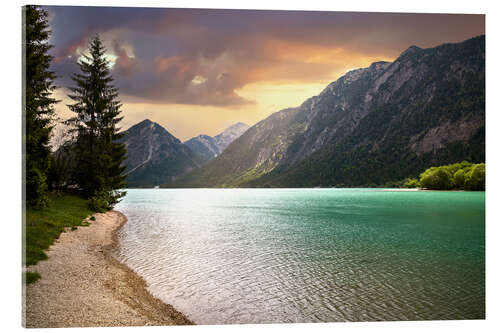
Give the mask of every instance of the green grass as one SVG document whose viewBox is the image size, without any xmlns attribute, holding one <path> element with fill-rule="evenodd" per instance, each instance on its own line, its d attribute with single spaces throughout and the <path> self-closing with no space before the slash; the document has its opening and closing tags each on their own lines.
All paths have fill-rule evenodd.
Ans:
<svg viewBox="0 0 500 333">
<path fill-rule="evenodd" d="M 83 220 L 94 212 L 89 209 L 88 205 L 88 201 L 77 196 L 64 194 L 52 197 L 49 207 L 41 209 L 27 208 L 26 213 L 26 219 L 25 242 L 24 244 L 26 257 L 23 256 L 23 264 L 28 265 L 33 265 L 41 260 L 48 259 L 44 251 L 53 243 L 66 228 L 70 228 L 87 225 Z"/>
<path fill-rule="evenodd" d="M 23 283 L 29 284 L 34 282 L 41 278 L 40 274 L 36 272 L 24 272 L 23 275 Z"/>
</svg>

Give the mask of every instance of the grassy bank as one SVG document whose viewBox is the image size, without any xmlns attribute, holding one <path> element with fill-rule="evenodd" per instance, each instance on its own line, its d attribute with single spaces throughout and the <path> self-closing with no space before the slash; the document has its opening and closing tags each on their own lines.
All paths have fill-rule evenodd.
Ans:
<svg viewBox="0 0 500 333">
<path fill-rule="evenodd" d="M 23 265 L 33 265 L 41 260 L 48 259 L 44 251 L 53 243 L 66 228 L 88 225 L 83 219 L 94 213 L 88 206 L 88 201 L 77 196 L 65 194 L 61 195 L 51 197 L 51 202 L 49 208 L 39 209 L 28 208 L 26 211 L 26 223 L 24 248 Z M 28 283 L 36 281 L 39 277 L 34 272 L 24 277 Z"/>
</svg>

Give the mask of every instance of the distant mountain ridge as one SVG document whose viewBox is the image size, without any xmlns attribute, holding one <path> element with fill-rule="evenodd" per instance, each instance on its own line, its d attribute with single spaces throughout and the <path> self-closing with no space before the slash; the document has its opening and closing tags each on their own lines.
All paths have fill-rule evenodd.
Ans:
<svg viewBox="0 0 500 333">
<path fill-rule="evenodd" d="M 206 135 L 202 134 L 192 138 L 183 143 L 190 148 L 194 152 L 198 154 L 201 158 L 203 163 L 207 162 L 218 156 L 221 152 L 218 146 L 213 137 Z"/>
<path fill-rule="evenodd" d="M 215 136 L 214 139 L 221 153 L 236 139 L 240 137 L 249 127 L 246 123 L 239 122 L 232 125 L 227 128 L 221 133 Z"/>
<path fill-rule="evenodd" d="M 216 136 L 212 137 L 203 134 L 185 141 L 184 144 L 188 146 L 191 150 L 199 155 L 204 163 L 209 161 L 221 154 L 226 149 L 228 145 L 243 134 L 249 127 L 246 123 L 239 122 L 232 125 Z"/>
<path fill-rule="evenodd" d="M 238 186 L 259 187 L 372 186 L 417 175 L 430 166 L 454 163 L 460 161 L 483 162 L 485 158 L 485 35 L 459 43 L 445 44 L 425 50 L 412 45 L 393 62 L 375 62 L 371 66 L 351 71 L 329 85 L 317 96 L 311 97 L 298 107 L 277 112 L 253 126 L 231 143 L 223 153 L 202 167 L 166 185 L 174 187 L 229 187 Z"/>
<path fill-rule="evenodd" d="M 229 127 L 214 138 L 204 135 L 191 139 L 189 144 L 184 144 L 160 125 L 146 118 L 123 132 L 125 136 L 119 141 L 124 143 L 127 150 L 125 163 L 128 168 L 124 171 L 127 175 L 127 187 L 154 187 L 170 181 L 199 167 L 205 162 L 220 154 L 233 140 L 241 135 L 248 126 L 242 123 L 237 123 Z"/>
<path fill-rule="evenodd" d="M 178 176 L 194 169 L 201 165 L 201 161 L 199 157 L 188 148 L 178 139 L 171 134 L 160 125 L 147 119 L 124 131 L 124 136 L 120 141 L 124 143 L 127 150 L 126 158 L 125 162 L 127 166 L 126 170 L 128 187 L 151 187 L 159 185 L 167 181 L 173 180 Z"/>
</svg>

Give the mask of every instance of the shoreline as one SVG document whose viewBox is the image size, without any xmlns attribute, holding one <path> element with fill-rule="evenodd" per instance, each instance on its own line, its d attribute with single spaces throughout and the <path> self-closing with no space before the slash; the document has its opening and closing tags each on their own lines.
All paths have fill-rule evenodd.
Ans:
<svg viewBox="0 0 500 333">
<path fill-rule="evenodd" d="M 115 259 L 112 254 L 118 243 L 118 232 L 127 220 L 123 214 L 115 210 L 107 212 L 94 214 L 95 221 L 86 220 L 90 225 L 76 228 L 76 230 L 63 232 L 47 251 L 49 258 L 24 269 L 28 271 L 37 271 L 42 275 L 41 279 L 23 288 L 23 326 L 40 328 L 57 327 L 94 327 L 117 326 L 149 326 L 190 325 L 194 323 L 172 306 L 164 303 L 147 292 L 147 283 L 129 267 Z"/>
</svg>

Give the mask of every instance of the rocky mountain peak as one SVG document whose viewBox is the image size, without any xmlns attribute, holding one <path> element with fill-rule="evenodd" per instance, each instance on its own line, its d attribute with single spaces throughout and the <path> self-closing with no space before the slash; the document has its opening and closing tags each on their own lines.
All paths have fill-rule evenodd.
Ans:
<svg viewBox="0 0 500 333">
<path fill-rule="evenodd" d="M 248 125 L 241 122 L 232 125 L 227 128 L 221 133 L 215 136 L 214 139 L 217 144 L 221 150 L 221 152 L 226 149 L 229 144 L 243 134 L 249 127 Z"/>
<path fill-rule="evenodd" d="M 127 151 L 125 163 L 127 167 L 126 172 L 128 176 L 127 179 L 129 186 L 152 187 L 161 184 L 195 168 L 201 164 L 199 157 L 195 154 L 177 138 L 160 125 L 148 119 L 145 119 L 126 130 L 123 137 L 120 141 L 125 144 Z"/>
<path fill-rule="evenodd" d="M 401 59 L 418 53 L 419 52 L 423 50 L 421 48 L 414 45 L 412 45 L 400 54 L 399 58 Z"/>
<path fill-rule="evenodd" d="M 131 129 L 133 127 L 147 127 L 155 124 L 155 123 L 148 119 L 144 119 L 144 120 L 132 126 L 131 125 Z"/>
<path fill-rule="evenodd" d="M 224 130 L 224 132 L 229 131 L 231 131 L 243 128 L 248 128 L 250 127 L 246 124 L 242 122 L 236 122 L 238 123 L 233 124 Z"/>
<path fill-rule="evenodd" d="M 241 122 L 237 123 L 233 124 L 227 128 L 221 133 L 213 137 L 203 134 L 192 138 L 184 142 L 189 148 L 200 156 L 205 163 L 221 154 L 225 150 L 228 145 L 239 137 L 250 127 L 246 124 Z"/>
<path fill-rule="evenodd" d="M 374 62 L 368 67 L 372 70 L 377 70 L 375 71 L 381 70 L 385 70 L 390 64 L 390 62 L 384 61 L 376 61 L 378 62 Z"/>
</svg>

